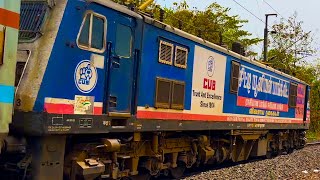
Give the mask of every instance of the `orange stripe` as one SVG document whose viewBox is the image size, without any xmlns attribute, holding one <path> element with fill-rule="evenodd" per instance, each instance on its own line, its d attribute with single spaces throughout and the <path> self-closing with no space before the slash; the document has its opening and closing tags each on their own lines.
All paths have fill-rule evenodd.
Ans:
<svg viewBox="0 0 320 180">
<path fill-rule="evenodd" d="M 12 28 L 19 29 L 19 27 L 20 15 L 17 13 L 0 8 L 0 24 L 5 26 L 12 27 Z"/>
<path fill-rule="evenodd" d="M 246 117 L 226 115 L 206 115 L 196 114 L 182 113 L 178 113 L 150 111 L 144 111 L 138 110 L 137 114 L 137 118 L 142 119 L 149 119 L 170 120 L 184 120 L 203 121 L 207 121 L 228 122 L 240 122 L 261 123 L 281 123 L 281 124 L 285 123 L 302 124 L 303 122 L 304 121 L 290 118 L 285 119 L 281 118 L 258 117 L 246 116 Z"/>
</svg>

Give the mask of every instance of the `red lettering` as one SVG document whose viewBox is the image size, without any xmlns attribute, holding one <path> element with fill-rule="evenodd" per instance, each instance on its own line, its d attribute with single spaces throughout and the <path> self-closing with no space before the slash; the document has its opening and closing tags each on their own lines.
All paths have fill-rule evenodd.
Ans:
<svg viewBox="0 0 320 180">
<path fill-rule="evenodd" d="M 210 81 L 212 82 L 211 89 L 214 90 L 215 90 L 216 86 L 216 81 L 214 80 Z"/>
<path fill-rule="evenodd" d="M 216 88 L 216 81 L 215 80 L 211 80 L 206 78 L 204 78 L 203 83 L 203 87 L 204 89 L 215 90 Z"/>
<path fill-rule="evenodd" d="M 203 87 L 204 89 L 208 89 L 208 79 L 206 78 L 204 78 L 203 83 Z"/>
</svg>

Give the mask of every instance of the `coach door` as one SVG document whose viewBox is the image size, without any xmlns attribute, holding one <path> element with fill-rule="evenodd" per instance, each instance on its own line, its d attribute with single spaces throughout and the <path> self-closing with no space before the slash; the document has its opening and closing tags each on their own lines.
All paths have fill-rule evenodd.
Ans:
<svg viewBox="0 0 320 180">
<path fill-rule="evenodd" d="M 107 47 L 108 51 L 108 60 L 109 64 L 108 67 L 109 73 L 108 71 L 107 92 L 109 93 L 106 107 L 107 107 L 109 115 L 114 116 L 130 116 L 132 91 L 133 73 L 133 53 L 134 29 L 135 19 L 133 18 L 119 13 L 115 17 L 114 21 L 107 25 L 114 30 L 108 32 L 107 38 L 108 43 Z"/>
</svg>

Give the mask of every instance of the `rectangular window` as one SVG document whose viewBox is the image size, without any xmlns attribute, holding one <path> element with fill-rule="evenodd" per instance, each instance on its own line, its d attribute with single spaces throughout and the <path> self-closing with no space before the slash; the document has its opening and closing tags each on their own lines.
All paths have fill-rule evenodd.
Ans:
<svg viewBox="0 0 320 180">
<path fill-rule="evenodd" d="M 178 46 L 176 46 L 175 57 L 175 66 L 182 68 L 186 68 L 187 66 L 187 62 L 188 50 L 185 48 Z"/>
<path fill-rule="evenodd" d="M 156 98 L 155 107 L 160 108 L 170 108 L 171 91 L 172 85 L 172 81 L 166 79 L 158 78 L 157 77 L 156 88 Z"/>
<path fill-rule="evenodd" d="M 106 45 L 106 18 L 103 16 L 99 14 L 91 12 L 88 12 L 85 16 L 82 23 L 79 34 L 78 35 L 77 42 L 80 49 L 82 49 L 100 53 L 104 52 Z"/>
<path fill-rule="evenodd" d="M 232 62 L 231 72 L 230 87 L 230 93 L 232 93 L 236 94 L 238 92 L 239 80 L 240 64 L 239 62 L 233 61 Z"/>
<path fill-rule="evenodd" d="M 296 107 L 297 93 L 297 89 L 298 85 L 296 83 L 292 83 L 290 84 L 289 95 L 289 107 L 292 108 Z"/>
<path fill-rule="evenodd" d="M 171 108 L 174 109 L 178 109 L 183 110 L 184 108 L 185 89 L 185 84 L 184 82 L 174 81 L 173 80 L 172 93 L 172 99 Z"/>
<path fill-rule="evenodd" d="M 117 24 L 116 40 L 115 51 L 118 56 L 123 57 L 127 57 L 127 58 L 131 57 L 132 41 L 132 31 L 130 27 L 121 24 Z"/>
<path fill-rule="evenodd" d="M 162 40 L 160 40 L 159 47 L 159 62 L 162 63 L 170 65 L 172 65 L 173 53 L 173 48 L 174 48 L 173 44 L 166 42 Z"/>
<path fill-rule="evenodd" d="M 93 30 L 92 34 L 91 47 L 97 49 L 103 49 L 104 47 L 104 32 L 105 30 L 104 19 L 100 17 L 94 16 L 93 15 L 92 32 Z"/>
</svg>

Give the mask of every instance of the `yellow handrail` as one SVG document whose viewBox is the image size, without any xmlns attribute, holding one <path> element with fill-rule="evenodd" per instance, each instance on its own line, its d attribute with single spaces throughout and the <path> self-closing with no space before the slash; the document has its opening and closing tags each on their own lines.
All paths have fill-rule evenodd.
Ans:
<svg viewBox="0 0 320 180">
<path fill-rule="evenodd" d="M 148 0 L 139 6 L 139 10 L 144 10 L 152 3 L 153 3 L 154 0 Z"/>
</svg>

